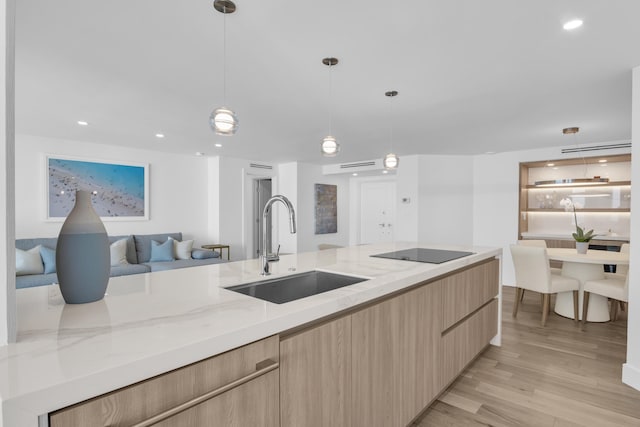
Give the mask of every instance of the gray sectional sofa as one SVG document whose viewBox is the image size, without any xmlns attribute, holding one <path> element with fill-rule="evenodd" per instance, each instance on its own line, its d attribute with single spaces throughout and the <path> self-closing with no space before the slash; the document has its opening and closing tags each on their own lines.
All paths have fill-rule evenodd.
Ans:
<svg viewBox="0 0 640 427">
<path fill-rule="evenodd" d="M 170 237 L 178 241 L 182 241 L 182 233 L 166 233 L 162 234 L 139 235 L 117 236 L 108 236 L 110 244 L 122 239 L 127 239 L 126 259 L 128 263 L 115 266 L 111 266 L 111 277 L 190 267 L 204 265 L 227 262 L 218 256 L 217 252 L 194 248 L 191 259 L 178 259 L 170 261 L 151 262 L 151 241 L 164 242 Z M 16 289 L 38 286 L 49 285 L 58 282 L 56 272 L 47 274 L 38 274 L 20 275 L 16 277 Z M 56 249 L 57 238 L 29 238 L 29 239 L 16 239 L 16 248 L 26 251 L 40 245 L 53 249 Z"/>
</svg>

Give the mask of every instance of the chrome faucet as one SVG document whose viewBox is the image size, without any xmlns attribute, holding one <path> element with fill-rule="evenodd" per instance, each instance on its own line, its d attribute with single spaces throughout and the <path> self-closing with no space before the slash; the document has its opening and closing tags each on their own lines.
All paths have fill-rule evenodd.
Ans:
<svg viewBox="0 0 640 427">
<path fill-rule="evenodd" d="M 279 195 L 275 195 L 267 201 L 263 210 L 262 237 L 263 235 L 262 245 L 261 262 L 262 268 L 261 275 L 265 276 L 270 274 L 269 267 L 269 263 L 279 261 L 279 254 L 280 246 L 278 246 L 278 250 L 276 254 L 269 254 L 267 246 L 267 219 L 271 209 L 271 206 L 277 201 L 281 202 L 288 208 L 289 217 L 290 233 L 295 235 L 296 231 L 295 211 L 292 204 L 285 196 Z"/>
</svg>

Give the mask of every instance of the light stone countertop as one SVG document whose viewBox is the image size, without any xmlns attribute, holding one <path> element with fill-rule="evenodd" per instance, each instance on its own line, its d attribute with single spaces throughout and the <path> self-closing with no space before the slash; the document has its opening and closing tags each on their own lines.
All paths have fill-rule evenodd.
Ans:
<svg viewBox="0 0 640 427">
<path fill-rule="evenodd" d="M 64 304 L 57 285 L 17 290 L 18 318 L 18 343 L 0 347 L 0 395 L 4 427 L 37 426 L 38 416 L 232 349 L 378 298 L 419 282 L 430 279 L 488 258 L 501 256 L 502 250 L 495 248 L 407 243 L 393 243 L 359 246 L 281 256 L 280 261 L 272 264 L 272 278 L 318 269 L 331 272 L 365 277 L 371 280 L 279 305 L 223 289 L 229 286 L 261 280 L 258 260 L 251 260 L 111 278 L 105 298 L 95 303 L 76 305 Z M 476 252 L 472 255 L 440 265 L 376 258 L 369 255 L 411 248 L 422 247 Z"/>
</svg>

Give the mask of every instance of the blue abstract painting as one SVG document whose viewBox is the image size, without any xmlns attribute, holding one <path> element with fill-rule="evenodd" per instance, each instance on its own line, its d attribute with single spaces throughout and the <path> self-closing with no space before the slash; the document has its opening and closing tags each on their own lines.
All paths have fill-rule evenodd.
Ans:
<svg viewBox="0 0 640 427">
<path fill-rule="evenodd" d="M 48 176 L 48 218 L 65 218 L 74 206 L 76 190 L 86 190 L 93 193 L 92 200 L 95 211 L 103 218 L 111 218 L 148 219 L 148 190 L 147 165 L 139 165 L 107 163 L 52 157 L 47 157 Z"/>
</svg>

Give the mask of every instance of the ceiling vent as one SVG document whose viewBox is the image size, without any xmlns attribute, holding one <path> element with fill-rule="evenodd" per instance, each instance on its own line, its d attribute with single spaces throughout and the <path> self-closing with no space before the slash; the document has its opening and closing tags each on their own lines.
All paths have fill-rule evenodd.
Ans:
<svg viewBox="0 0 640 427">
<path fill-rule="evenodd" d="M 621 149 L 629 148 L 633 145 L 629 142 L 627 143 L 621 143 L 602 145 L 598 145 L 582 147 L 570 148 L 562 149 L 561 152 L 562 154 L 566 154 L 582 152 L 598 151 L 602 150 Z"/>
<path fill-rule="evenodd" d="M 272 170 L 274 166 L 261 164 L 254 163 L 250 163 L 250 167 L 252 168 L 265 169 Z"/>
<path fill-rule="evenodd" d="M 382 164 L 382 159 L 377 159 L 379 160 L 361 161 L 348 163 L 325 165 L 323 167 L 323 174 L 327 175 L 330 174 L 337 174 L 356 173 L 367 172 L 382 171 L 384 168 Z"/>
<path fill-rule="evenodd" d="M 339 165 L 340 169 L 347 169 L 364 167 L 371 166 L 375 166 L 376 162 L 374 161 L 367 161 L 365 162 L 347 163 Z"/>
</svg>

